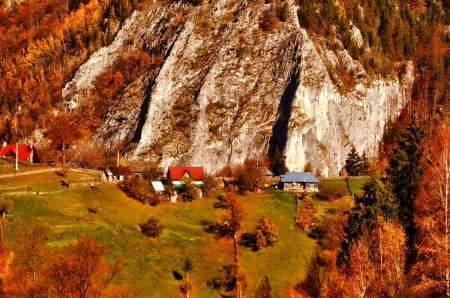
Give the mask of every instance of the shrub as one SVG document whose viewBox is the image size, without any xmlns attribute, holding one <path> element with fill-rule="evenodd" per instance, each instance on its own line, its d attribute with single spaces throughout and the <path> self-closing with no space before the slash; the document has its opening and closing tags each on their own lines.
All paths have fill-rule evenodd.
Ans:
<svg viewBox="0 0 450 298">
<path fill-rule="evenodd" d="M 215 179 L 211 176 L 206 176 L 204 180 L 203 181 L 203 185 L 202 189 L 203 193 L 203 197 L 205 197 L 206 198 L 211 196 L 212 192 L 212 190 L 216 185 L 217 184 Z"/>
<path fill-rule="evenodd" d="M 5 217 L 6 214 L 10 213 L 12 205 L 12 201 L 3 196 L 0 196 L 0 216 Z"/>
<path fill-rule="evenodd" d="M 346 194 L 346 190 L 344 186 L 343 185 L 329 186 L 324 186 L 320 185 L 319 188 L 319 192 L 318 196 L 323 200 L 334 200 L 339 199 L 345 196 Z"/>
<path fill-rule="evenodd" d="M 145 223 L 140 223 L 139 225 L 139 229 L 140 227 L 142 233 L 147 236 L 152 238 L 159 237 L 165 227 L 161 224 L 159 224 L 159 220 L 153 217 L 149 217 L 151 218 Z"/>
<path fill-rule="evenodd" d="M 304 230 L 309 228 L 313 225 L 313 221 L 314 215 L 317 211 L 317 210 L 312 203 L 306 203 L 300 208 L 298 208 L 295 220 L 295 226 Z"/>
<path fill-rule="evenodd" d="M 326 214 L 321 222 L 317 226 L 315 229 L 319 239 L 319 242 L 324 249 L 333 250 L 339 248 L 346 234 L 345 229 L 347 226 L 348 216 L 342 212 L 338 211 L 334 211 Z"/>
<path fill-rule="evenodd" d="M 152 197 L 149 197 L 148 200 L 148 204 L 154 207 L 155 207 L 162 203 L 163 199 L 161 195 L 162 194 L 156 194 Z"/>
<path fill-rule="evenodd" d="M 142 172 L 142 176 L 145 180 L 150 181 L 159 180 L 160 176 L 159 175 L 156 167 L 151 167 L 148 169 L 149 168 L 145 168 Z"/>
<path fill-rule="evenodd" d="M 190 183 L 186 183 L 182 195 L 183 201 L 194 201 L 200 199 L 201 199 L 201 190 L 197 187 L 194 185 Z"/>
<path fill-rule="evenodd" d="M 101 210 L 102 209 L 100 205 L 100 203 L 97 199 L 95 202 L 94 200 L 93 207 L 91 209 L 93 213 L 98 214 Z"/>
<path fill-rule="evenodd" d="M 258 225 L 255 229 L 254 231 L 255 239 L 255 248 L 258 250 L 269 245 L 273 245 L 276 241 L 278 236 L 278 228 L 275 224 L 274 221 L 264 216 L 262 216 L 259 220 Z"/>
</svg>

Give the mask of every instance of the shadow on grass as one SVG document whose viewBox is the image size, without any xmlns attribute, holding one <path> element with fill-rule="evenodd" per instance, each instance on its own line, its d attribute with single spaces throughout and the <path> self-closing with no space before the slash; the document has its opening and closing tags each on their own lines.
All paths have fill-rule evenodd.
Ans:
<svg viewBox="0 0 450 298">
<path fill-rule="evenodd" d="M 97 212 L 94 208 L 87 208 L 89 213 L 98 214 L 98 210 Z"/>
<path fill-rule="evenodd" d="M 181 280 L 183 279 L 183 275 L 179 272 L 176 270 L 172 270 L 172 273 L 175 279 L 177 280 Z"/>
<path fill-rule="evenodd" d="M 215 234 L 216 232 L 213 227 L 214 225 L 214 223 L 213 222 L 209 220 L 204 219 L 200 221 L 201 226 L 203 227 L 204 231 L 211 234 Z"/>
<path fill-rule="evenodd" d="M 223 265 L 218 274 L 212 278 L 207 282 L 207 286 L 216 289 L 219 293 L 220 297 L 225 298 L 234 296 L 233 293 L 236 286 L 237 279 L 236 274 L 237 269 L 236 265 L 231 264 L 229 265 Z"/>
<path fill-rule="evenodd" d="M 316 228 L 314 228 L 310 230 L 309 231 L 307 235 L 308 237 L 312 239 L 317 240 L 320 238 L 320 233 L 318 229 Z"/>
<path fill-rule="evenodd" d="M 224 197 L 220 195 L 216 197 L 218 201 L 213 203 L 213 207 L 216 209 L 225 209 L 227 204 L 226 205 L 226 201 L 223 199 Z"/>
<path fill-rule="evenodd" d="M 242 233 L 241 240 L 237 243 L 239 243 L 239 245 L 249 248 L 250 248 L 254 251 L 257 251 L 255 235 L 252 233 L 244 233 L 243 235 Z"/>
</svg>

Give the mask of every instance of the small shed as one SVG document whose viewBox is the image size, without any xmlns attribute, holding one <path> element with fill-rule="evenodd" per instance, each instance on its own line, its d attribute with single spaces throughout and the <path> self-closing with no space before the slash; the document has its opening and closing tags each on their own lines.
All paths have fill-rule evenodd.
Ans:
<svg viewBox="0 0 450 298">
<path fill-rule="evenodd" d="M 113 182 L 114 180 L 114 176 L 110 169 L 106 168 L 108 169 L 105 169 L 104 174 L 103 172 L 105 179 L 104 177 L 105 182 Z"/>
<path fill-rule="evenodd" d="M 151 184 L 155 192 L 164 192 L 165 190 L 163 185 L 161 181 L 152 181 Z"/>
<path fill-rule="evenodd" d="M 263 180 L 272 180 L 277 179 L 277 175 L 276 177 L 272 171 L 271 171 L 266 167 L 262 167 L 262 176 Z"/>
<path fill-rule="evenodd" d="M 289 172 L 281 176 L 280 183 L 280 189 L 284 190 L 304 192 L 304 191 L 311 192 L 319 191 L 318 186 L 319 182 L 317 178 L 313 174 L 309 172 Z"/>
</svg>

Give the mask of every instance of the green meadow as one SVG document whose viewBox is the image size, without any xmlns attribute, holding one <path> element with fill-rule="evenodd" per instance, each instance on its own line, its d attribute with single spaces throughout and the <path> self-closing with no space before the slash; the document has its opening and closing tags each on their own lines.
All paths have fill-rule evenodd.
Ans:
<svg viewBox="0 0 450 298">
<path fill-rule="evenodd" d="M 189 203 L 164 203 L 154 208 L 127 197 L 115 184 L 99 185 L 94 190 L 89 187 L 63 188 L 60 183 L 61 177 L 55 172 L 47 172 L 42 174 L 19 176 L 11 178 L 0 178 L 0 194 L 9 194 L 1 189 L 25 184 L 29 186 L 33 192 L 9 196 L 13 200 L 12 212 L 6 216 L 5 229 L 5 236 L 8 248 L 16 254 L 20 254 L 20 237 L 21 233 L 37 224 L 46 228 L 49 236 L 47 243 L 48 248 L 56 249 L 67 246 L 81 236 L 89 236 L 99 244 L 107 247 L 106 260 L 123 259 L 124 268 L 114 282 L 130 290 L 134 297 L 178 297 L 180 282 L 174 276 L 174 271 L 180 271 L 183 259 L 187 257 L 192 259 L 194 268 L 191 274 L 193 282 L 193 297 L 220 297 L 218 291 L 207 286 L 208 281 L 219 275 L 223 266 L 233 262 L 233 243 L 231 239 L 220 239 L 205 230 L 206 222 L 223 221 L 224 210 L 214 206 L 218 201 L 215 196 Z M 283 296 L 286 286 L 300 282 L 305 275 L 307 263 L 315 248 L 315 240 L 307 236 L 309 231 L 302 231 L 294 228 L 294 219 L 296 208 L 295 194 L 267 188 L 260 193 L 242 196 L 248 212 L 240 235 L 252 233 L 260 217 L 264 215 L 274 220 L 279 229 L 279 238 L 275 245 L 256 252 L 242 241 L 239 247 L 239 252 L 248 281 L 247 292 L 248 296 L 253 296 L 262 278 L 268 276 L 274 292 L 279 297 Z M 138 227 L 139 223 L 147 221 L 150 216 L 157 218 L 165 227 L 160 238 L 148 238 L 141 234 Z M 312 199 L 318 211 L 315 220 L 319 221 L 328 210 L 334 207 L 335 202 L 328 202 Z M 98 214 L 89 212 L 95 201 L 100 202 L 101 210 Z M 85 174 L 69 171 L 67 179 L 83 178 Z M 37 196 L 36 191 L 60 191 Z"/>
</svg>

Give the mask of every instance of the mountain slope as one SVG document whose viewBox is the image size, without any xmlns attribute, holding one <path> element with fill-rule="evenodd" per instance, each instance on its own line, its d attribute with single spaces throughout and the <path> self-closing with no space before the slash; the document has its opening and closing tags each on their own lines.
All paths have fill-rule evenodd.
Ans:
<svg viewBox="0 0 450 298">
<path fill-rule="evenodd" d="M 277 18 L 273 3 L 239 1 L 212 1 L 196 7 L 180 2 L 169 4 L 155 2 L 134 13 L 121 30 L 112 45 L 95 53 L 64 89 L 63 95 L 69 107 L 75 108 L 93 86 L 89 82 L 102 75 L 123 51 L 132 52 L 142 46 L 150 53 L 161 55 L 165 59 L 157 69 L 144 73 L 128 86 L 110 109 L 94 137 L 94 142 L 111 143 L 132 140 L 131 158 L 155 161 L 163 166 L 174 164 L 204 165 L 210 171 L 214 172 L 226 165 L 242 163 L 246 158 L 258 158 L 274 152 L 277 147 L 287 156 L 287 165 L 292 170 L 301 170 L 308 161 L 324 175 L 336 175 L 343 165 L 348 151 L 353 146 L 370 156 L 375 155 L 387 121 L 394 120 L 408 101 L 412 83 L 412 64 L 408 64 L 402 83 L 397 77 L 385 78 L 365 71 L 362 65 L 351 58 L 337 38 L 334 51 L 326 46 L 325 39 L 310 36 L 297 22 L 296 7 L 292 1 L 283 2 L 283 16 Z M 353 38 L 363 46 L 357 27 L 353 27 Z M 348 83 L 342 80 L 342 72 L 347 77 Z"/>
</svg>

